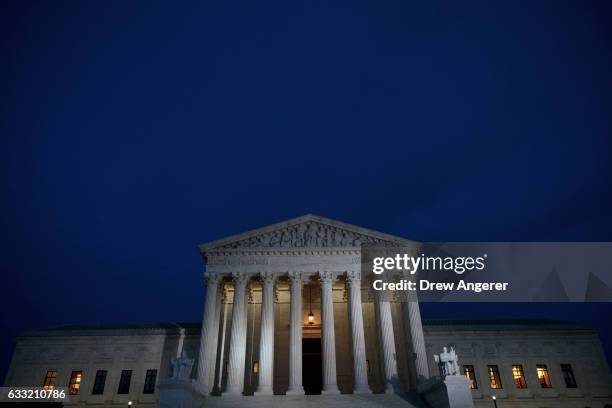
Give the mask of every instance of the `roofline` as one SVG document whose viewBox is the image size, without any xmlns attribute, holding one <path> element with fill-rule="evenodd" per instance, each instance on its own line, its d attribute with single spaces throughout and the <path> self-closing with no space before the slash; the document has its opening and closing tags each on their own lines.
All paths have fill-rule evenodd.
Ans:
<svg viewBox="0 0 612 408">
<path fill-rule="evenodd" d="M 200 253 L 204 254 L 216 247 L 225 245 L 231 242 L 244 240 L 254 235 L 259 235 L 263 234 L 309 221 L 313 221 L 348 230 L 357 233 L 378 238 L 383 240 L 413 245 L 421 243 L 400 237 L 369 229 L 351 224 L 312 214 L 306 214 L 301 216 L 244 232 L 216 240 L 201 244 L 199 246 Z"/>
<path fill-rule="evenodd" d="M 571 331 L 590 332 L 597 333 L 598 329 L 591 325 L 581 322 L 544 319 L 502 319 L 498 320 L 484 319 L 481 320 L 477 319 L 441 319 L 439 320 L 435 319 L 433 320 L 423 320 L 423 324 L 424 330 L 431 331 L 444 331 L 450 329 L 457 331 L 512 331 L 517 330 L 534 331 Z"/>
</svg>

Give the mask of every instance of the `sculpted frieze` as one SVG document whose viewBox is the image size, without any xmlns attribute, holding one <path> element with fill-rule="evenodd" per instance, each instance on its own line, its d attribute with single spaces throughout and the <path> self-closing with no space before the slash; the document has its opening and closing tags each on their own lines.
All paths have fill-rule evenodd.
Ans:
<svg viewBox="0 0 612 408">
<path fill-rule="evenodd" d="M 363 243 L 381 242 L 383 240 L 313 221 L 309 221 L 300 224 L 265 233 L 221 246 L 215 249 L 269 248 L 300 248 L 311 247 L 315 248 L 328 247 L 358 247 Z"/>
</svg>

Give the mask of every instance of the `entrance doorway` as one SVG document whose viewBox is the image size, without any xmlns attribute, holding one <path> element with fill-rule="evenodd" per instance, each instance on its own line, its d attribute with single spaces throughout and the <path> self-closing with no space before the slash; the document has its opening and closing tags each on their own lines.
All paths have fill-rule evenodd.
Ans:
<svg viewBox="0 0 612 408">
<path fill-rule="evenodd" d="M 304 338 L 302 341 L 302 364 L 303 374 L 302 372 L 304 390 L 306 395 L 321 394 L 322 388 L 322 363 L 321 338 Z"/>
</svg>

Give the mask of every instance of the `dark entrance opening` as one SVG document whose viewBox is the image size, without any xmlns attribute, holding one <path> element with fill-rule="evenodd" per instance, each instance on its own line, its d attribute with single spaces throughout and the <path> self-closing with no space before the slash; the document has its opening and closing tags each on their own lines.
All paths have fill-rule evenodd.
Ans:
<svg viewBox="0 0 612 408">
<path fill-rule="evenodd" d="M 322 388 L 322 363 L 321 338 L 308 338 L 302 340 L 302 352 L 303 384 L 304 390 L 306 395 L 321 394 Z"/>
</svg>

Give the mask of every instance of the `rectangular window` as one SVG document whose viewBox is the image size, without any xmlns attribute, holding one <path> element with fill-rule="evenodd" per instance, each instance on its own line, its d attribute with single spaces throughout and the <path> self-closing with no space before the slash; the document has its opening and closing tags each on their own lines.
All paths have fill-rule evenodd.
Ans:
<svg viewBox="0 0 612 408">
<path fill-rule="evenodd" d="M 522 389 L 526 389 L 527 388 L 526 377 L 525 379 L 524 371 L 522 365 L 512 365 L 512 373 L 516 388 Z"/>
<path fill-rule="evenodd" d="M 96 395 L 103 394 L 105 386 L 105 383 L 107 375 L 107 371 L 105 370 L 98 370 L 96 373 L 92 394 Z"/>
<path fill-rule="evenodd" d="M 155 387 L 157 372 L 157 370 L 153 369 L 149 369 L 151 370 L 147 370 L 144 385 L 143 393 L 146 394 L 151 394 L 155 392 Z"/>
<path fill-rule="evenodd" d="M 81 383 L 82 375 L 82 371 L 73 371 L 70 378 L 69 387 L 69 394 L 72 395 L 77 395 L 79 391 Z"/>
<path fill-rule="evenodd" d="M 47 371 L 43 382 L 43 388 L 46 390 L 52 390 L 54 387 L 56 381 L 57 375 L 57 371 L 52 370 L 48 370 L 50 371 Z"/>
<path fill-rule="evenodd" d="M 464 365 L 463 367 L 464 373 L 467 379 L 472 381 L 471 386 L 470 384 L 470 389 L 477 389 L 478 387 L 475 375 L 475 373 L 473 365 Z"/>
<path fill-rule="evenodd" d="M 537 373 L 540 384 L 542 388 L 552 388 L 552 385 L 549 373 L 546 365 L 537 365 Z"/>
<path fill-rule="evenodd" d="M 572 368 L 570 364 L 561 364 L 561 367 L 566 386 L 568 388 L 577 388 L 577 384 L 574 376 Z"/>
<path fill-rule="evenodd" d="M 490 383 L 490 387 L 493 389 L 503 389 L 500 377 L 499 370 L 497 365 L 489 365 L 488 368 L 489 377 Z"/>
<path fill-rule="evenodd" d="M 117 393 L 120 394 L 128 394 L 129 392 L 130 384 L 131 380 L 132 370 L 122 370 L 118 389 Z"/>
</svg>

